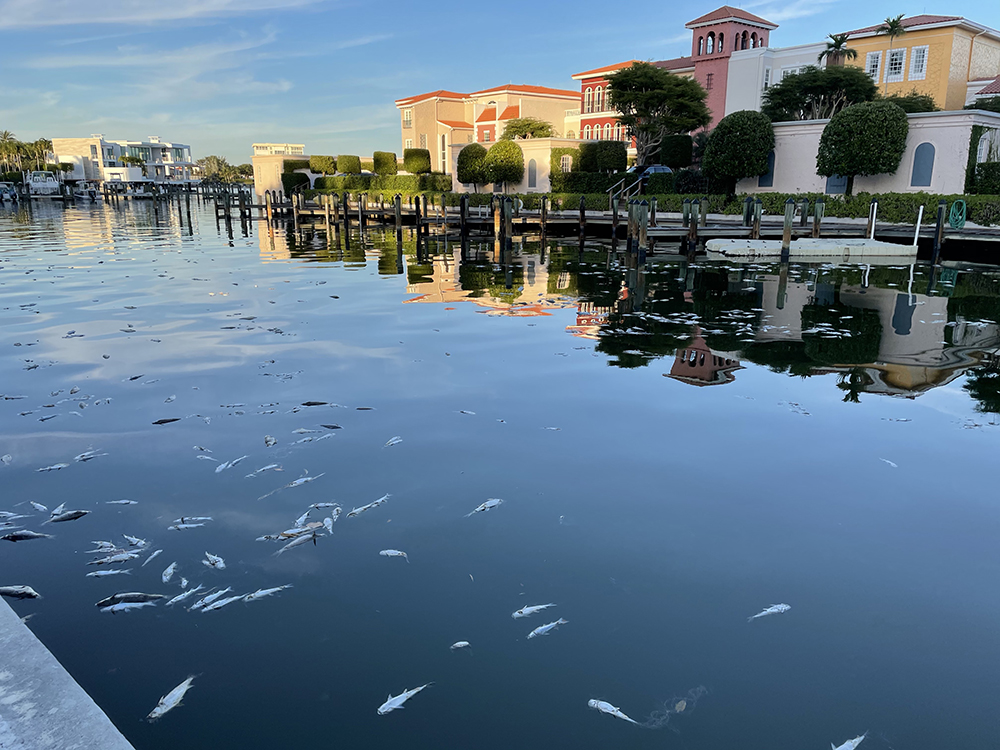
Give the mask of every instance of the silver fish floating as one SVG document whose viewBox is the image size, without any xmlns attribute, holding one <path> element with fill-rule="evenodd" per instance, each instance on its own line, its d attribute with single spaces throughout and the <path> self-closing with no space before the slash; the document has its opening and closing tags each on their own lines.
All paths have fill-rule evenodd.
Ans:
<svg viewBox="0 0 1000 750">
<path fill-rule="evenodd" d="M 497 507 L 503 503 L 503 500 L 498 498 L 490 498 L 465 516 L 465 517 L 469 517 L 474 514 L 489 511 Z"/>
<path fill-rule="evenodd" d="M 206 559 L 201 562 L 208 567 L 215 569 L 222 570 L 227 567 L 223 558 L 207 552 L 205 552 Z"/>
<path fill-rule="evenodd" d="M 289 584 L 266 589 L 259 589 L 251 594 L 247 594 L 244 598 L 246 602 L 250 602 L 257 601 L 265 597 L 270 596 L 284 590 L 292 587 L 292 584 Z"/>
<path fill-rule="evenodd" d="M 52 516 L 58 515 L 64 512 L 66 504 L 65 502 L 61 503 L 61 504 L 51 511 Z"/>
<path fill-rule="evenodd" d="M 311 482 L 325 475 L 325 472 L 315 476 L 305 476 L 297 479 L 264 495 L 259 497 L 258 500 L 264 499 L 284 489 L 298 487 Z"/>
<path fill-rule="evenodd" d="M 173 521 L 174 524 L 186 524 L 194 522 L 209 522 L 214 520 L 213 517 L 181 517 Z"/>
<path fill-rule="evenodd" d="M 219 473 L 235 466 L 250 456 L 245 455 L 233 460 L 221 463 L 215 468 L 215 473 Z"/>
<path fill-rule="evenodd" d="M 159 549 L 150 554 L 147 558 L 141 565 L 140 567 L 144 567 L 151 561 L 159 555 L 162 554 L 163 550 Z"/>
<path fill-rule="evenodd" d="M 403 708 L 403 704 L 415 695 L 433 683 L 428 683 L 414 689 L 406 690 L 394 697 L 389 694 L 387 701 L 380 706 L 377 710 L 378 715 L 384 715 L 396 709 Z"/>
<path fill-rule="evenodd" d="M 552 630 L 563 624 L 567 624 L 567 620 L 560 618 L 559 620 L 540 626 L 532 631 L 526 637 L 530 639 L 535 637 L 548 635 Z"/>
<path fill-rule="evenodd" d="M 149 722 L 153 722 L 161 718 L 167 713 L 182 704 L 182 700 L 187 692 L 192 686 L 194 676 L 189 676 L 188 678 L 161 698 L 155 708 L 146 717 Z"/>
<path fill-rule="evenodd" d="M 780 614 L 788 611 L 791 609 L 790 605 L 782 603 L 773 605 L 765 609 L 759 613 L 748 618 L 747 622 L 763 617 L 771 615 Z"/>
<path fill-rule="evenodd" d="M 227 588 L 207 595 L 196 602 L 189 609 L 189 611 L 196 611 L 212 603 L 231 591 L 232 587 L 227 587 Z"/>
<path fill-rule="evenodd" d="M 69 464 L 65 463 L 60 463 L 36 469 L 36 472 L 48 472 L 60 470 L 69 467 Z"/>
<path fill-rule="evenodd" d="M 393 549 L 380 550 L 379 555 L 387 557 L 401 557 L 405 559 L 409 563 L 408 557 L 406 553 L 399 550 Z"/>
<path fill-rule="evenodd" d="M 0 539 L 15 542 L 35 539 L 50 538 L 52 535 L 26 530 L 18 530 L 0 536 Z"/>
<path fill-rule="evenodd" d="M 383 447 L 390 447 L 398 444 L 402 442 L 403 440 L 401 436 L 394 436 L 387 441 Z"/>
<path fill-rule="evenodd" d="M 282 471 L 282 469 L 280 465 L 276 463 L 272 463 L 256 470 L 244 476 L 247 478 L 252 478 L 257 476 L 264 472 L 271 470 Z"/>
<path fill-rule="evenodd" d="M 133 505 L 138 504 L 137 501 L 132 500 L 128 499 L 119 499 L 121 500 L 107 501 L 106 500 L 106 504 L 119 505 Z"/>
<path fill-rule="evenodd" d="M 131 574 L 131 569 L 112 569 L 110 570 L 105 570 L 93 571 L 85 575 L 88 577 L 104 577 L 122 574 Z"/>
<path fill-rule="evenodd" d="M 298 536 L 278 550 L 275 554 L 275 556 L 279 556 L 286 551 L 302 545 L 312 541 L 315 547 L 316 543 L 317 535 L 315 531 L 311 533 Z"/>
<path fill-rule="evenodd" d="M 109 455 L 106 453 L 101 453 L 97 450 L 90 450 L 78 455 L 73 459 L 77 462 L 86 462 L 99 457 L 103 457 Z"/>
<path fill-rule="evenodd" d="M 96 607 L 106 607 L 121 603 L 131 603 L 152 602 L 164 598 L 164 595 L 156 594 L 149 594 L 138 592 L 123 592 L 116 593 L 96 603 Z"/>
<path fill-rule="evenodd" d="M 177 568 L 177 562 L 173 562 L 161 573 L 161 579 L 164 584 L 169 583 L 173 576 Z"/>
<path fill-rule="evenodd" d="M 515 611 L 511 615 L 513 619 L 518 619 L 530 616 L 536 613 L 555 606 L 557 605 L 553 603 L 547 603 L 549 604 L 527 606 Z"/>
<path fill-rule="evenodd" d="M 835 746 L 831 743 L 832 750 L 855 750 L 867 736 L 867 731 L 866 733 L 853 739 L 848 740 L 839 746 Z"/>
<path fill-rule="evenodd" d="M 9 586 L 0 586 L 0 596 L 16 599 L 36 599 L 41 597 L 34 589 L 29 586 L 23 585 L 11 585 Z"/>
<path fill-rule="evenodd" d="M 71 510 L 52 516 L 43 523 L 52 523 L 65 522 L 79 519 L 91 512 L 87 510 Z"/>
<path fill-rule="evenodd" d="M 129 542 L 129 546 L 136 547 L 141 549 L 147 546 L 148 544 L 147 540 L 128 535 L 128 534 L 121 535 Z"/>
<path fill-rule="evenodd" d="M 140 609 L 146 607 L 155 606 L 155 602 L 149 601 L 147 602 L 124 602 L 101 608 L 100 612 L 108 612 L 112 614 L 124 613 Z"/>
<path fill-rule="evenodd" d="M 358 516 L 362 513 L 379 506 L 387 501 L 392 496 L 388 493 L 377 500 L 363 506 L 351 510 L 347 516 L 349 518 Z"/>
<path fill-rule="evenodd" d="M 618 708 L 607 702 L 591 698 L 588 702 L 588 706 L 601 712 L 629 722 L 635 724 L 639 723 L 626 715 Z"/>
<path fill-rule="evenodd" d="M 30 503 L 34 509 L 40 512 L 47 513 L 49 512 L 48 508 L 44 505 L 35 501 L 30 501 Z"/>
<path fill-rule="evenodd" d="M 334 502 L 321 502 L 319 503 L 314 503 L 309 506 L 310 509 L 319 509 L 334 508 L 339 507 L 339 504 Z"/>
<path fill-rule="evenodd" d="M 470 648 L 470 643 L 467 641 L 458 641 L 451 645 L 449 649 L 453 651 L 466 648 Z"/>
<path fill-rule="evenodd" d="M 134 552 L 120 552 L 115 554 L 88 562 L 87 565 L 94 565 L 115 564 L 125 562 L 139 557 L 139 554 Z"/>
<path fill-rule="evenodd" d="M 197 587 L 187 590 L 167 601 L 165 606 L 170 606 L 176 603 L 183 601 L 204 588 L 200 583 Z"/>
<path fill-rule="evenodd" d="M 203 523 L 179 523 L 167 527 L 168 530 L 185 530 L 194 528 L 203 527 L 207 524 Z"/>
<path fill-rule="evenodd" d="M 226 598 L 220 599 L 202 608 L 203 613 L 212 611 L 216 611 L 236 601 L 243 600 L 246 596 L 242 594 Z"/>
</svg>

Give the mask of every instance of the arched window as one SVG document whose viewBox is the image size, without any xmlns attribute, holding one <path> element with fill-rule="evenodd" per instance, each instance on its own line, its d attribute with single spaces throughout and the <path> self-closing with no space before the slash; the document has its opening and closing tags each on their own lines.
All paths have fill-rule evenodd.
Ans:
<svg viewBox="0 0 1000 750">
<path fill-rule="evenodd" d="M 724 50 L 724 33 L 719 32 L 718 39 L 717 49 L 718 53 L 722 53 Z"/>
<path fill-rule="evenodd" d="M 572 171 L 572 157 L 568 154 L 563 154 L 560 159 L 560 168 L 563 173 L 568 173 Z"/>
<path fill-rule="evenodd" d="M 603 91 L 601 86 L 597 86 L 595 90 L 594 97 L 594 112 L 600 112 L 604 110 L 603 101 Z"/>
<path fill-rule="evenodd" d="M 606 123 L 603 127 L 603 138 L 606 140 L 611 140 L 611 127 L 610 123 Z"/>
<path fill-rule="evenodd" d="M 757 47 L 757 36 L 755 32 L 751 34 L 750 39 L 750 48 L 753 49 Z"/>
<path fill-rule="evenodd" d="M 527 169 L 528 183 L 528 188 L 537 188 L 537 164 L 535 158 L 528 161 Z"/>
<path fill-rule="evenodd" d="M 935 149 L 932 143 L 924 142 L 917 147 L 914 154 L 914 158 L 911 176 L 911 187 L 930 187 L 932 178 L 935 155 Z"/>
<path fill-rule="evenodd" d="M 740 49 L 744 50 L 748 48 L 748 38 L 749 40 L 748 31 L 744 30 L 741 37 L 741 44 Z"/>
<path fill-rule="evenodd" d="M 614 127 L 614 140 L 621 141 L 622 139 L 622 130 L 621 123 L 616 123 Z"/>
<path fill-rule="evenodd" d="M 585 91 L 584 98 L 584 113 L 592 113 L 592 100 L 593 94 L 592 89 L 588 87 Z"/>
<path fill-rule="evenodd" d="M 988 131 L 982 135 L 978 143 L 977 150 L 977 163 L 981 163 L 989 160 L 992 142 L 991 132 Z"/>
<path fill-rule="evenodd" d="M 715 36 L 714 32 L 710 32 L 707 37 L 706 50 L 706 54 L 710 55 L 714 53 L 715 40 Z"/>
<path fill-rule="evenodd" d="M 571 130 L 569 130 L 566 135 L 567 138 L 573 139 L 577 137 L 575 131 Z"/>
<path fill-rule="evenodd" d="M 704 39 L 703 37 L 699 37 L 698 42 L 698 55 L 700 55 L 704 54 Z"/>
<path fill-rule="evenodd" d="M 583 132 L 583 138 L 589 140 L 591 137 L 591 127 L 592 126 L 588 125 L 584 127 Z"/>
</svg>

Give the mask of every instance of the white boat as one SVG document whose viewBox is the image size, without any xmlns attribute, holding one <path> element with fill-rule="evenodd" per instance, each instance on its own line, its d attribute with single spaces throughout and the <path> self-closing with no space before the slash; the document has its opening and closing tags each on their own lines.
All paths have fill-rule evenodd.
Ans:
<svg viewBox="0 0 1000 750">
<path fill-rule="evenodd" d="M 35 196 L 49 197 L 60 195 L 60 184 L 52 173 L 47 171 L 33 171 L 25 175 L 25 183 L 30 189 L 30 195 Z"/>
</svg>

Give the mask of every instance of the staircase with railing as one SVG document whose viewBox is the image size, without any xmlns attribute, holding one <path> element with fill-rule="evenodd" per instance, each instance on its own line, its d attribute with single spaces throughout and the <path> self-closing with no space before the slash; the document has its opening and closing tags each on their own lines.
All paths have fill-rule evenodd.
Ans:
<svg viewBox="0 0 1000 750">
<path fill-rule="evenodd" d="M 632 175 L 627 175 L 606 191 L 609 196 L 609 210 L 613 211 L 615 199 L 619 201 L 619 207 L 622 207 L 623 202 L 638 195 L 641 190 L 642 183 L 642 179 L 637 179 L 631 184 L 627 186 L 625 184 Z"/>
</svg>

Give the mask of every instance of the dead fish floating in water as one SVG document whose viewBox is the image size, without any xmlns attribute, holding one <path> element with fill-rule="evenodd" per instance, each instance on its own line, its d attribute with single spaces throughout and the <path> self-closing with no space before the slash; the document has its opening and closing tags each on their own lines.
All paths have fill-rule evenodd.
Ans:
<svg viewBox="0 0 1000 750">
<path fill-rule="evenodd" d="M 65 463 L 59 463 L 53 465 L 36 469 L 36 472 L 44 472 L 57 471 L 69 467 L 69 464 Z"/>
<path fill-rule="evenodd" d="M 527 635 L 528 639 L 547 635 L 561 624 L 567 624 L 567 620 L 560 618 L 559 620 L 537 627 Z"/>
<path fill-rule="evenodd" d="M 399 550 L 393 549 L 380 550 L 379 555 L 387 557 L 401 557 L 405 559 L 409 563 L 408 557 L 406 553 Z"/>
<path fill-rule="evenodd" d="M 106 504 L 119 505 L 133 505 L 138 504 L 137 501 L 132 500 L 128 499 L 119 499 L 121 500 L 106 501 Z"/>
<path fill-rule="evenodd" d="M 43 523 L 53 523 L 70 521 L 79 519 L 91 512 L 87 510 L 70 510 L 51 517 Z"/>
<path fill-rule="evenodd" d="M 29 586 L 23 585 L 11 585 L 9 586 L 0 586 L 0 596 L 16 599 L 36 599 L 41 597 L 34 589 Z"/>
<path fill-rule="evenodd" d="M 788 611 L 792 608 L 789 605 L 781 603 L 779 604 L 773 605 L 765 609 L 759 613 L 748 618 L 747 622 L 763 617 L 783 613 Z"/>
<path fill-rule="evenodd" d="M 378 715 L 384 715 L 394 710 L 405 707 L 402 705 L 415 695 L 433 683 L 428 683 L 419 687 L 409 690 L 405 690 L 397 696 L 393 697 L 390 693 L 386 702 L 381 705 L 377 710 Z"/>
<path fill-rule="evenodd" d="M 180 418 L 166 418 L 162 419 L 159 419 L 151 423 L 154 425 L 164 425 L 179 421 L 180 421 Z"/>
<path fill-rule="evenodd" d="M 121 552 L 88 562 L 87 565 L 96 565 L 115 564 L 125 562 L 139 557 L 139 554 L 135 552 Z"/>
<path fill-rule="evenodd" d="M 236 459 L 219 464 L 215 469 L 215 473 L 219 473 L 235 466 L 247 458 L 249 457 L 245 455 Z"/>
<path fill-rule="evenodd" d="M 170 606 L 186 599 L 204 588 L 200 583 L 197 587 L 187 590 L 167 601 L 165 606 Z"/>
<path fill-rule="evenodd" d="M 138 592 L 120 592 L 105 598 L 96 603 L 96 607 L 106 607 L 121 603 L 135 603 L 150 602 L 164 598 L 164 595 L 156 594 L 149 594 Z"/>
<path fill-rule="evenodd" d="M 302 403 L 301 406 L 306 407 L 311 407 L 328 405 L 328 402 L 318 401 L 308 401 Z"/>
<path fill-rule="evenodd" d="M 201 562 L 208 567 L 219 570 L 224 570 L 226 566 L 224 559 L 219 556 L 206 552 L 205 553 L 206 559 Z"/>
<path fill-rule="evenodd" d="M 278 471 L 283 471 L 280 465 L 276 463 L 272 463 L 258 469 L 244 476 L 247 478 L 251 478 L 255 477 L 264 472 L 271 470 Z"/>
<path fill-rule="evenodd" d="M 131 574 L 131 569 L 112 569 L 110 570 L 105 570 L 93 571 L 85 575 L 88 577 L 104 577 L 123 574 Z"/>
<path fill-rule="evenodd" d="M 177 569 L 177 562 L 173 562 L 161 573 L 161 579 L 164 584 L 169 583 Z"/>
<path fill-rule="evenodd" d="M 140 567 L 144 567 L 155 558 L 160 555 L 164 551 L 162 549 L 158 549 L 151 553 L 143 563 Z"/>
<path fill-rule="evenodd" d="M 279 556 L 284 552 L 312 541 L 315 547 L 318 536 L 316 532 L 312 531 L 311 533 L 303 534 L 294 538 L 275 553 L 275 556 Z"/>
<path fill-rule="evenodd" d="M 203 613 L 212 611 L 216 611 L 236 601 L 244 599 L 245 595 L 242 594 L 226 598 L 220 599 L 200 609 Z"/>
<path fill-rule="evenodd" d="M 49 512 L 48 508 L 44 505 L 35 501 L 29 501 L 34 509 L 40 512 Z"/>
<path fill-rule="evenodd" d="M 227 588 L 207 595 L 195 602 L 189 609 L 189 611 L 196 611 L 212 603 L 231 591 L 232 587 L 227 587 Z"/>
<path fill-rule="evenodd" d="M 470 648 L 470 643 L 467 641 L 458 641 L 451 645 L 449 649 L 453 651 L 461 649 Z"/>
<path fill-rule="evenodd" d="M 74 460 L 78 462 L 87 462 L 96 458 L 109 455 L 106 453 L 101 453 L 96 450 L 90 450 L 74 457 Z"/>
<path fill-rule="evenodd" d="M 244 598 L 246 602 L 250 602 L 257 601 L 265 597 L 270 596 L 284 590 L 292 587 L 292 584 L 289 584 L 266 589 L 259 589 L 251 594 L 247 594 Z"/>
<path fill-rule="evenodd" d="M 639 723 L 626 715 L 618 708 L 605 701 L 594 699 L 588 700 L 588 706 L 601 712 L 629 722 L 635 724 Z"/>
<path fill-rule="evenodd" d="M 49 538 L 53 535 L 27 530 L 19 530 L 0 536 L 0 539 L 15 542 L 30 540 L 35 539 Z"/>
<path fill-rule="evenodd" d="M 10 465 L 14 458 L 9 454 L 4 454 L 6 455 L 0 456 L 0 462 L 4 465 Z"/>
<path fill-rule="evenodd" d="M 194 528 L 203 527 L 207 524 L 203 523 L 188 523 L 176 523 L 172 525 L 167 527 L 168 530 L 185 530 Z"/>
<path fill-rule="evenodd" d="M 129 546 L 134 547 L 143 548 L 147 546 L 148 544 L 147 540 L 128 535 L 128 534 L 121 535 L 129 542 Z"/>
<path fill-rule="evenodd" d="M 146 717 L 149 722 L 153 722 L 161 718 L 167 713 L 182 704 L 182 700 L 187 692 L 192 686 L 194 676 L 189 676 L 188 678 L 161 698 L 155 708 Z"/>
<path fill-rule="evenodd" d="M 265 435 L 264 440 L 266 447 L 272 447 L 276 445 L 277 441 L 274 437 L 269 435 Z"/>
<path fill-rule="evenodd" d="M 383 447 L 390 447 L 398 444 L 403 441 L 402 437 L 398 436 L 394 436 L 387 441 Z"/>
<path fill-rule="evenodd" d="M 511 617 L 514 619 L 518 619 L 530 616 L 536 613 L 555 606 L 557 605 L 553 603 L 547 603 L 549 604 L 527 606 L 513 612 Z"/>
<path fill-rule="evenodd" d="M 392 496 L 388 493 L 377 500 L 363 506 L 353 509 L 348 514 L 347 518 L 356 517 L 362 513 L 379 506 L 387 501 Z"/>
<path fill-rule="evenodd" d="M 503 503 L 503 500 L 498 498 L 490 498 L 464 517 L 469 517 L 474 514 L 489 511 L 497 507 Z"/>
<path fill-rule="evenodd" d="M 146 602 L 123 602 L 101 608 L 100 611 L 115 614 L 133 611 L 139 609 L 146 607 L 155 606 L 155 602 L 150 601 Z"/>
<path fill-rule="evenodd" d="M 284 489 L 298 487 L 316 480 L 325 475 L 325 472 L 315 476 L 304 476 L 297 479 L 264 495 L 259 497 L 258 500 L 264 499 Z"/>
<path fill-rule="evenodd" d="M 866 733 L 853 739 L 848 740 L 840 746 L 835 746 L 831 743 L 832 750 L 855 750 L 867 736 L 867 731 Z"/>
<path fill-rule="evenodd" d="M 173 521 L 174 524 L 184 524 L 194 522 L 208 522 L 213 521 L 213 517 L 181 517 Z"/>
</svg>

